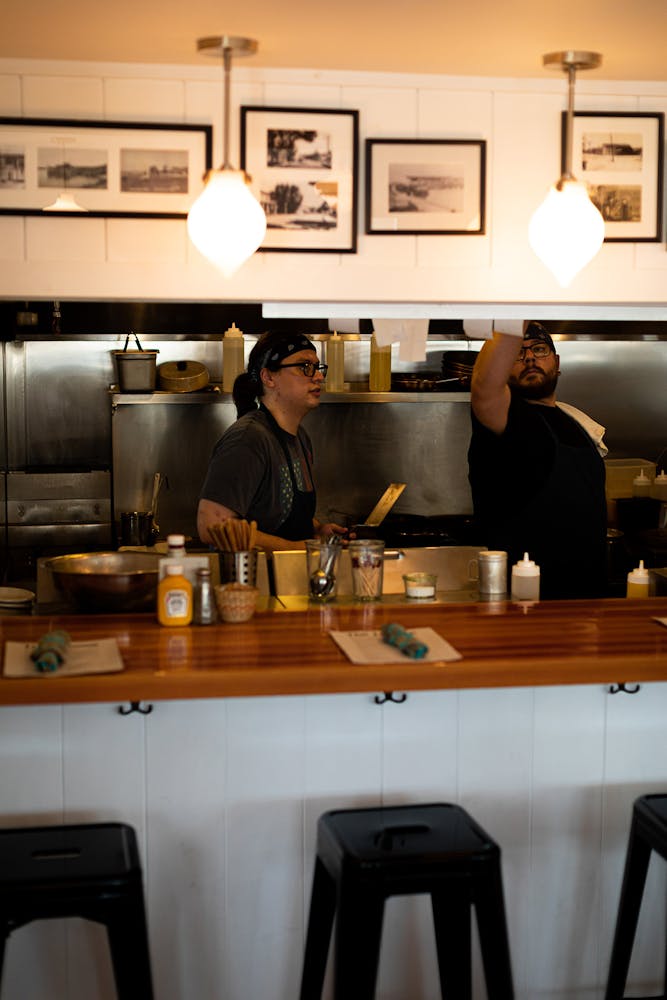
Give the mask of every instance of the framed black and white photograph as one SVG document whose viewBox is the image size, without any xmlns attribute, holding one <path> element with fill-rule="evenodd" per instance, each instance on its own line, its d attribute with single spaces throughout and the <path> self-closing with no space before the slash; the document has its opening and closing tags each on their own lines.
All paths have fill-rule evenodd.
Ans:
<svg viewBox="0 0 667 1000">
<path fill-rule="evenodd" d="M 356 225 L 358 159 L 358 112 L 323 109 L 302 109 L 242 106 L 241 111 L 241 167 L 250 175 L 252 191 L 264 209 L 267 219 L 267 231 L 260 250 L 353 253 L 357 248 Z"/>
<path fill-rule="evenodd" d="M 0 214 L 40 215 L 55 211 L 65 215 L 87 214 L 94 217 L 132 217 L 183 218 L 204 186 L 203 175 L 211 167 L 212 147 L 212 126 L 206 125 L 82 121 L 0 117 Z"/>
<path fill-rule="evenodd" d="M 415 234 L 448 235 L 483 234 L 485 230 L 485 196 L 486 144 L 485 140 L 395 139 L 366 139 L 366 184 L 365 231 L 370 234 Z"/>
<path fill-rule="evenodd" d="M 605 242 L 660 242 L 662 233 L 664 116 L 663 112 L 653 113 L 575 112 L 572 143 L 572 171 L 575 177 L 586 184 L 591 198 L 599 209 L 605 221 Z M 562 159 L 564 164 L 566 114 L 562 115 Z"/>
</svg>

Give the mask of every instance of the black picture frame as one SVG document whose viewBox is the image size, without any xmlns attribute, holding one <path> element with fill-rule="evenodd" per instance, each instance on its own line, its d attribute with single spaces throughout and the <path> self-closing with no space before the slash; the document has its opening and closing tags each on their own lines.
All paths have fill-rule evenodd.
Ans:
<svg viewBox="0 0 667 1000">
<path fill-rule="evenodd" d="M 587 185 L 590 197 L 600 210 L 605 221 L 605 242 L 661 242 L 663 229 L 664 134 L 664 112 L 574 112 L 572 146 L 572 172 L 577 179 Z M 563 111 L 561 134 L 561 170 L 565 169 L 565 144 L 567 113 Z"/>
<path fill-rule="evenodd" d="M 366 234 L 401 235 L 481 235 L 485 233 L 486 219 L 486 140 L 461 139 L 429 139 L 367 138 L 366 143 L 365 230 Z"/>
<path fill-rule="evenodd" d="M 357 253 L 357 237 L 359 111 L 353 110 L 251 106 L 241 106 L 241 167 L 249 175 L 251 188 L 267 215 L 267 231 L 260 251 L 294 252 Z"/>
<path fill-rule="evenodd" d="M 54 214 L 46 208 L 62 191 L 71 192 L 85 211 L 57 211 L 58 216 L 185 219 L 192 203 L 204 187 L 204 176 L 212 162 L 212 126 L 205 124 L 160 123 L 0 117 L 0 215 L 49 216 Z"/>
</svg>

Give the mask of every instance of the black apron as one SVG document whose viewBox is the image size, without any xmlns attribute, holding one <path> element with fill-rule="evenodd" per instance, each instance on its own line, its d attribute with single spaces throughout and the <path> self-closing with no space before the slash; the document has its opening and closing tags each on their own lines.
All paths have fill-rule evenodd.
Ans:
<svg viewBox="0 0 667 1000">
<path fill-rule="evenodd" d="M 288 443 L 288 435 L 279 425 L 271 413 L 264 405 L 260 403 L 260 408 L 265 415 L 270 427 L 280 444 L 285 456 L 291 479 L 293 495 L 291 509 L 286 519 L 280 524 L 278 531 L 280 536 L 291 541 L 297 541 L 313 537 L 313 522 L 316 506 L 316 496 L 314 488 L 309 491 L 299 491 L 290 450 Z M 313 483 L 312 472 L 308 456 L 297 434 L 297 442 L 302 451 L 311 484 Z"/>
<path fill-rule="evenodd" d="M 551 471 L 546 480 L 530 498 L 530 517 L 518 515 L 510 526 L 509 564 L 521 559 L 526 549 L 541 569 L 540 597 L 550 599 L 603 597 L 606 593 L 606 508 L 604 462 L 590 438 L 578 424 L 582 445 L 569 444 L 559 439 L 549 424 L 554 446 L 554 458 Z"/>
</svg>

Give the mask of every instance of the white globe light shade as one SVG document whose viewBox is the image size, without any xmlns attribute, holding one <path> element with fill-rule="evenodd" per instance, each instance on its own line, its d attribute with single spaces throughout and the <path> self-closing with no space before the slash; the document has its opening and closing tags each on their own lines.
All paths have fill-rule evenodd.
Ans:
<svg viewBox="0 0 667 1000">
<path fill-rule="evenodd" d="M 42 210 L 52 212 L 87 212 L 88 210 L 77 202 L 74 196 L 70 192 L 64 191 L 59 194 L 54 202 L 44 207 Z"/>
<path fill-rule="evenodd" d="M 529 242 L 534 252 L 554 275 L 562 287 L 567 287 L 575 276 L 598 252 L 604 240 L 604 221 L 601 214 L 590 199 L 585 184 L 574 180 L 560 180 L 558 187 L 552 186 L 545 199 L 532 216 L 529 226 Z"/>
<path fill-rule="evenodd" d="M 189 237 L 199 252 L 218 267 L 226 277 L 231 276 L 260 246 L 266 231 L 266 217 L 264 211 L 248 187 L 245 172 L 225 168 L 209 171 L 205 188 L 193 204 L 188 215 L 187 226 Z"/>
</svg>

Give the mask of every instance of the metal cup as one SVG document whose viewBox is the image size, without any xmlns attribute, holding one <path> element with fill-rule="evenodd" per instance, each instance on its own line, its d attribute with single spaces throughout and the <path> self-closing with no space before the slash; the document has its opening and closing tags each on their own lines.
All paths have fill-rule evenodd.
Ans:
<svg viewBox="0 0 667 1000">
<path fill-rule="evenodd" d="M 256 587 L 257 565 L 257 550 L 252 551 L 240 551 L 236 552 L 224 551 L 219 552 L 220 584 L 236 582 Z"/>
<path fill-rule="evenodd" d="M 478 580 L 478 590 L 481 595 L 496 594 L 505 594 L 507 590 L 507 552 L 499 550 L 485 550 L 480 551 L 476 560 L 471 560 L 471 574 L 473 578 Z M 476 574 L 472 570 L 473 566 L 476 570 Z"/>
</svg>

